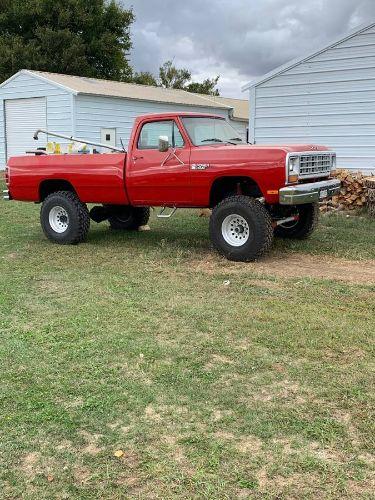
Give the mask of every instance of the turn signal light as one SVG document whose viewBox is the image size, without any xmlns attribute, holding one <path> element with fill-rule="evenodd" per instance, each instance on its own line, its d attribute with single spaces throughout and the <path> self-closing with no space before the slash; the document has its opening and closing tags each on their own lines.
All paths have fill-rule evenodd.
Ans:
<svg viewBox="0 0 375 500">
<path fill-rule="evenodd" d="M 288 179 L 290 184 L 291 183 L 297 183 L 298 181 L 298 175 L 292 175 L 294 174 L 288 176 L 290 177 Z"/>
</svg>

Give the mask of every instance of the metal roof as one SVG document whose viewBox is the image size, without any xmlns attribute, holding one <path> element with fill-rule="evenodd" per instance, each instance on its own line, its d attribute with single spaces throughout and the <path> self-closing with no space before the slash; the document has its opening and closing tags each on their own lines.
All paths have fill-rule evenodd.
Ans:
<svg viewBox="0 0 375 500">
<path fill-rule="evenodd" d="M 313 52 L 299 57 L 283 65 L 278 67 L 270 72 L 250 82 L 242 87 L 242 91 L 245 91 L 251 88 L 255 87 L 292 68 L 299 64 L 304 62 L 341 43 L 374 26 L 375 26 L 375 22 L 367 23 L 356 28 L 344 36 L 340 36 L 340 37 L 333 40 L 330 43 L 326 44 Z"/>
<path fill-rule="evenodd" d="M 202 97 L 206 97 L 204 98 L 212 100 L 215 102 L 220 103 L 233 108 L 232 115 L 231 119 L 237 120 L 244 121 L 248 122 L 249 118 L 249 101 L 246 99 L 240 99 L 230 98 L 219 96 L 214 96 L 198 94 Z"/>
<path fill-rule="evenodd" d="M 166 89 L 158 87 L 120 82 L 61 74 L 29 70 L 22 70 L 18 73 L 28 73 L 65 89 L 75 94 L 85 94 L 150 101 L 158 102 L 210 108 L 230 109 L 232 106 L 212 99 L 208 96 L 203 96 L 182 90 L 172 89 Z"/>
</svg>

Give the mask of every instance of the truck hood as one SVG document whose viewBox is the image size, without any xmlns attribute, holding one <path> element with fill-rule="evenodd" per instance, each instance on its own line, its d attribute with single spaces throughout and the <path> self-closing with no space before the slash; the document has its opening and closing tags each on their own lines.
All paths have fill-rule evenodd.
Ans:
<svg viewBox="0 0 375 500">
<path fill-rule="evenodd" d="M 275 145 L 251 145 L 247 144 L 233 145 L 216 144 L 214 145 L 208 145 L 192 148 L 191 155 L 192 163 L 208 163 L 212 165 L 243 166 L 251 166 L 263 164 L 268 166 L 272 165 L 279 168 L 284 167 L 287 154 L 295 152 L 318 151 L 326 151 L 329 149 L 325 146 L 306 144 L 273 146 Z"/>
<path fill-rule="evenodd" d="M 242 155 L 244 150 L 253 151 L 262 151 L 266 150 L 269 151 L 290 153 L 294 152 L 298 152 L 327 151 L 331 149 L 326 146 L 313 144 L 282 145 L 257 145 L 245 144 L 233 145 L 229 144 L 225 145 L 217 144 L 201 147 L 198 149 L 210 149 L 221 150 L 225 151 L 232 150 L 230 151 L 240 150 Z"/>
</svg>

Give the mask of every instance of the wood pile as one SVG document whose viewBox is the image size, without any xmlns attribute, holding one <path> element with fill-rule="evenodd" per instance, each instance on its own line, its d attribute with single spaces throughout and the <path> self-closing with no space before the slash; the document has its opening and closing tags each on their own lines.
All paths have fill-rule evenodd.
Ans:
<svg viewBox="0 0 375 500">
<path fill-rule="evenodd" d="M 353 172 L 346 170 L 338 170 L 335 177 L 339 179 L 342 183 L 340 193 L 325 202 L 321 203 L 321 211 L 325 212 L 333 210 L 338 211 L 351 211 L 366 208 L 368 201 L 368 188 L 366 185 L 366 176 L 359 172 Z"/>
<path fill-rule="evenodd" d="M 370 177 L 365 180 L 365 185 L 367 189 L 367 193 L 368 199 L 367 203 L 368 205 L 368 212 L 371 217 L 375 217 L 375 177 Z"/>
</svg>

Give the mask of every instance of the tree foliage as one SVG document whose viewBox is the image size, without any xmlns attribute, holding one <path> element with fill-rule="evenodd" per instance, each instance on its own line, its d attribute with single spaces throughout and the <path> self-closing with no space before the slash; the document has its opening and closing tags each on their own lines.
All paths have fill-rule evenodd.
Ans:
<svg viewBox="0 0 375 500">
<path fill-rule="evenodd" d="M 191 72 L 186 69 L 179 69 L 174 66 L 172 61 L 168 60 L 160 67 L 159 71 L 160 85 L 165 88 L 183 89 L 191 78 Z"/>
<path fill-rule="evenodd" d="M 127 81 L 131 79 L 132 71 L 127 59 L 127 55 L 131 47 L 130 33 L 129 28 L 134 19 L 133 12 L 122 7 L 114 0 L 108 2 L 104 0 L 0 0 L 0 80 L 3 81 L 21 69 L 32 69 L 91 77 Z"/>
<path fill-rule="evenodd" d="M 135 72 L 132 78 L 132 82 L 138 84 L 148 85 L 153 86 L 158 86 L 158 82 L 154 76 L 151 72 Z"/>
<path fill-rule="evenodd" d="M 211 79 L 206 79 L 202 82 L 200 83 L 196 82 L 192 82 L 188 84 L 184 89 L 190 92 L 204 94 L 215 96 L 220 96 L 219 91 L 216 87 L 219 79 L 219 75 L 215 78 Z"/>
<path fill-rule="evenodd" d="M 159 85 L 165 88 L 183 89 L 191 92 L 218 96 L 220 91 L 216 88 L 219 78 L 219 76 L 210 80 L 209 78 L 200 83 L 191 81 L 192 76 L 190 70 L 183 68 L 178 68 L 174 66 L 173 61 L 169 60 L 164 63 L 160 68 L 159 73 Z"/>
</svg>

